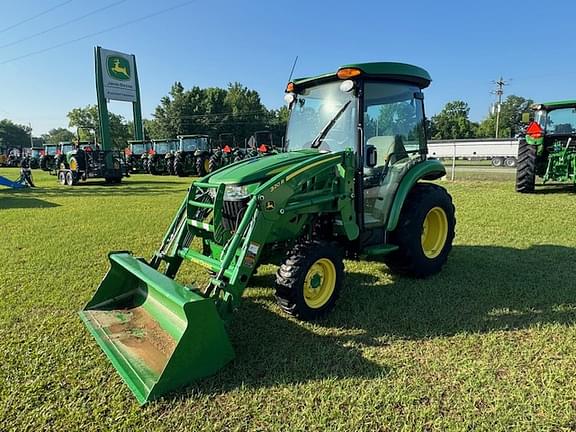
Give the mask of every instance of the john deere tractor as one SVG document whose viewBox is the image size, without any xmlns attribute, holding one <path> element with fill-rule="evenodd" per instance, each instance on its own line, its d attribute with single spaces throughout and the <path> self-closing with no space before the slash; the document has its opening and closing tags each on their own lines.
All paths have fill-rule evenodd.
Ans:
<svg viewBox="0 0 576 432">
<path fill-rule="evenodd" d="M 68 152 L 69 153 L 75 149 L 74 143 L 70 142 L 59 142 L 56 153 L 54 162 L 55 170 L 64 169 L 69 168 L 67 156 Z"/>
<path fill-rule="evenodd" d="M 277 150 L 274 144 L 273 136 L 271 132 L 267 130 L 263 130 L 254 132 L 252 136 L 247 139 L 245 153 L 247 157 L 253 157 L 273 154 L 277 152 Z"/>
<path fill-rule="evenodd" d="M 128 142 L 129 146 L 125 151 L 126 162 L 128 169 L 130 173 L 147 173 L 147 163 L 148 153 L 152 148 L 152 142 L 143 140 L 132 140 Z"/>
<path fill-rule="evenodd" d="M 183 135 L 178 137 L 179 141 L 179 145 L 173 161 L 173 170 L 176 175 L 183 177 L 190 175 L 194 175 L 203 176 L 210 172 L 209 160 L 211 155 L 211 149 L 208 135 Z"/>
<path fill-rule="evenodd" d="M 148 165 L 148 171 L 150 174 L 157 175 L 174 174 L 173 169 L 173 159 L 178 146 L 178 141 L 174 139 L 164 139 L 160 140 L 153 140 L 153 149 L 149 152 L 149 156 L 147 161 Z"/>
<path fill-rule="evenodd" d="M 58 180 L 63 185 L 72 186 L 77 184 L 81 181 L 85 181 L 91 179 L 102 179 L 108 184 L 117 184 L 121 183 L 124 173 L 122 153 L 117 150 L 103 150 L 97 144 L 84 141 L 77 141 L 72 150 L 66 152 L 66 164 L 62 163 L 58 171 Z"/>
<path fill-rule="evenodd" d="M 40 158 L 39 163 L 40 169 L 44 171 L 54 171 L 56 168 L 55 161 L 55 157 L 57 153 L 58 148 L 57 144 L 45 144 L 43 153 Z"/>
<path fill-rule="evenodd" d="M 212 155 L 209 160 L 209 172 L 213 172 L 219 168 L 244 159 L 245 157 L 245 152 L 237 146 L 235 136 L 231 133 L 221 133 L 218 138 L 218 146 L 213 150 Z"/>
<path fill-rule="evenodd" d="M 567 101 L 551 102 L 540 104 L 532 105 L 534 119 L 526 128 L 524 136 L 519 140 L 516 185 L 516 192 L 530 193 L 535 191 L 536 176 L 542 178 L 543 185 L 549 182 L 569 182 L 576 185 L 576 99 Z"/>
<path fill-rule="evenodd" d="M 235 356 L 226 329 L 256 268 L 263 263 L 277 264 L 276 297 L 282 310 L 302 320 L 320 319 L 334 308 L 345 281 L 344 258 L 381 257 L 392 272 L 419 278 L 439 273 L 451 250 L 455 226 L 454 205 L 445 189 L 430 182 L 446 175 L 441 162 L 428 159 L 422 89 L 430 84 L 430 75 L 419 67 L 398 63 L 368 63 L 343 66 L 334 72 L 296 80 L 288 84 L 286 98 L 291 111 L 286 134 L 286 153 L 236 162 L 193 182 L 159 247 L 150 260 L 139 258 L 126 251 L 109 253 L 111 268 L 80 316 L 141 404 L 217 371 Z M 201 287 L 175 278 L 184 262 L 205 269 L 207 283 Z"/>
</svg>

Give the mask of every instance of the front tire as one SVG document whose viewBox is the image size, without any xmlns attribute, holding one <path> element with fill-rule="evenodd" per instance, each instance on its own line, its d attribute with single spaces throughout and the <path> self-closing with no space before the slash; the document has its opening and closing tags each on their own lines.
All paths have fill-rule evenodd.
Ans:
<svg viewBox="0 0 576 432">
<path fill-rule="evenodd" d="M 516 191 L 520 193 L 531 193 L 535 191 L 536 169 L 536 147 L 528 144 L 524 138 L 519 141 L 516 177 Z"/>
<path fill-rule="evenodd" d="M 285 260 L 278 270 L 276 277 L 276 296 L 278 304 L 285 312 L 302 320 L 312 320 L 320 318 L 330 312 L 334 307 L 342 286 L 344 277 L 344 268 L 342 255 L 339 248 L 335 244 L 324 241 L 316 241 L 298 244 L 289 252 Z"/>
<path fill-rule="evenodd" d="M 209 171 L 212 172 L 216 171 L 219 167 L 219 161 L 217 157 L 216 156 L 212 156 L 209 160 Z"/>
<path fill-rule="evenodd" d="M 393 272 L 419 278 L 426 277 L 438 273 L 447 260 L 455 234 L 455 210 L 451 197 L 445 189 L 435 184 L 422 183 L 415 185 L 408 195 L 402 209 L 397 227 L 391 234 L 390 239 L 391 243 L 396 245 L 400 248 L 384 258 L 385 262 Z"/>
</svg>

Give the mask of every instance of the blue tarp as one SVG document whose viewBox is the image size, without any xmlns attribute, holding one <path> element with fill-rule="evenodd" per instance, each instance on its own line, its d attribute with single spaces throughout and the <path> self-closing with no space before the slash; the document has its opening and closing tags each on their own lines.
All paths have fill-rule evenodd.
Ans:
<svg viewBox="0 0 576 432">
<path fill-rule="evenodd" d="M 21 180 L 21 176 L 17 181 L 12 181 L 6 178 L 7 177 L 0 176 L 0 186 L 6 186 L 12 188 L 23 188 L 27 187 L 27 186 L 24 181 Z"/>
</svg>

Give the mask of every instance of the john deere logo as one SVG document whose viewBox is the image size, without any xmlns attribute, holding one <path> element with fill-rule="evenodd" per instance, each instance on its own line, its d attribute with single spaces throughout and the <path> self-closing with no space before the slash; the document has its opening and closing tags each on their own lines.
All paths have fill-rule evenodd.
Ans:
<svg viewBox="0 0 576 432">
<path fill-rule="evenodd" d="M 116 56 L 109 56 L 107 59 L 107 69 L 110 76 L 115 79 L 120 80 L 130 80 L 131 76 L 130 65 L 128 61 L 125 58 Z"/>
</svg>

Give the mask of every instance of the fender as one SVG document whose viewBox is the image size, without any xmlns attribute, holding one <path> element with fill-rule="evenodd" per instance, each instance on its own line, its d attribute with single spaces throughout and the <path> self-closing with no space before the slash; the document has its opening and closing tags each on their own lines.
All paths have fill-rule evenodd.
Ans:
<svg viewBox="0 0 576 432">
<path fill-rule="evenodd" d="M 400 214 L 407 196 L 415 184 L 420 180 L 435 180 L 447 174 L 444 166 L 439 160 L 427 160 L 417 164 L 406 173 L 399 186 L 396 192 L 390 212 L 386 229 L 388 231 L 392 231 L 396 229 L 399 220 Z"/>
</svg>

